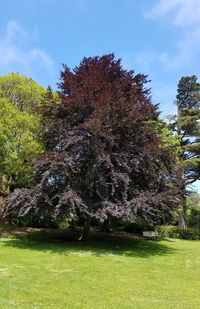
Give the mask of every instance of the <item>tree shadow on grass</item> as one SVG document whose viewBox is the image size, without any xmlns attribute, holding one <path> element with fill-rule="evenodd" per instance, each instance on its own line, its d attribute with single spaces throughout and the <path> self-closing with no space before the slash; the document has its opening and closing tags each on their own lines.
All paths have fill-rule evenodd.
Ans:
<svg viewBox="0 0 200 309">
<path fill-rule="evenodd" d="M 3 246 L 15 247 L 20 249 L 42 251 L 65 255 L 76 254 L 83 254 L 94 255 L 98 257 L 109 255 L 117 255 L 129 257 L 138 257 L 145 258 L 151 256 L 162 255 L 166 255 L 174 252 L 176 250 L 164 243 L 159 241 L 145 240 L 141 238 L 127 234 L 119 233 L 106 234 L 99 232 L 93 232 L 91 235 L 89 240 L 85 241 L 78 241 L 79 232 L 52 230 L 42 230 L 38 231 L 15 234 L 14 237 L 7 238 Z"/>
</svg>

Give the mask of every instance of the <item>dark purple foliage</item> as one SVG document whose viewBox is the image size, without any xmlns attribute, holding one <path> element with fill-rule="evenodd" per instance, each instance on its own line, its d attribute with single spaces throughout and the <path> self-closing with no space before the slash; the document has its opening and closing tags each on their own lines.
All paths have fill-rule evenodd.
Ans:
<svg viewBox="0 0 200 309">
<path fill-rule="evenodd" d="M 170 218 L 178 204 L 179 185 L 178 168 L 175 159 L 168 149 L 163 149 L 160 142 L 160 137 L 156 135 L 150 122 L 158 118 L 157 107 L 151 103 L 149 90 L 144 87 L 148 79 L 143 75 L 136 75 L 131 71 L 127 71 L 122 68 L 120 60 L 115 60 L 113 54 L 101 57 L 86 58 L 72 71 L 65 66 L 61 74 L 61 81 L 59 85 L 61 91 L 62 105 L 53 107 L 45 119 L 45 126 L 43 132 L 43 137 L 46 143 L 47 151 L 37 162 L 35 166 L 35 185 L 28 189 L 16 190 L 7 198 L 5 216 L 9 214 L 20 216 L 24 216 L 29 213 L 35 213 L 45 217 L 45 213 L 58 221 L 64 218 L 95 218 L 103 222 L 109 217 L 133 219 L 141 218 L 149 222 L 161 223 L 165 220 Z"/>
</svg>

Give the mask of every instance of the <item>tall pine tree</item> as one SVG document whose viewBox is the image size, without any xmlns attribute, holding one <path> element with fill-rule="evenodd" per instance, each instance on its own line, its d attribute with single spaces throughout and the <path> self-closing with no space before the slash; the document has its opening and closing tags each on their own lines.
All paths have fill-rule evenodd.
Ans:
<svg viewBox="0 0 200 309">
<path fill-rule="evenodd" d="M 187 185 L 191 184 L 200 179 L 200 115 L 200 84 L 196 76 L 194 75 L 181 78 L 178 84 L 176 103 L 178 111 L 178 115 L 176 120 L 174 123 L 174 127 L 176 127 L 176 131 L 180 139 L 180 161 L 182 162 L 183 172 L 183 176 L 185 179 L 185 187 L 183 191 L 182 202 L 182 207 L 183 211 L 180 211 L 179 223 L 181 227 L 185 228 L 187 227 L 185 217 L 186 209 Z"/>
<path fill-rule="evenodd" d="M 200 115 L 200 82 L 199 84 L 195 75 L 187 77 L 182 77 L 179 82 L 178 87 L 176 101 L 177 106 L 178 110 L 178 118 L 177 125 L 178 133 L 181 138 L 181 147 L 182 151 L 181 154 L 181 158 L 183 162 L 184 172 L 186 179 L 186 183 L 190 184 L 200 179 Z"/>
</svg>

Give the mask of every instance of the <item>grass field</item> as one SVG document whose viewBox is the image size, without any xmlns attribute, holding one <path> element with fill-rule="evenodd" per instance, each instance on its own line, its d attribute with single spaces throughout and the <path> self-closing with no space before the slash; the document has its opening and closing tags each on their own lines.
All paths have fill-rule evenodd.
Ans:
<svg viewBox="0 0 200 309">
<path fill-rule="evenodd" d="M 130 308 L 153 309 L 161 308 L 200 309 L 200 241 L 173 240 L 157 241 L 147 241 L 125 236 L 117 236 L 101 237 L 85 242 L 64 241 L 46 233 L 40 233 L 0 238 L 0 308 L 38 309 L 79 308 Z"/>
</svg>

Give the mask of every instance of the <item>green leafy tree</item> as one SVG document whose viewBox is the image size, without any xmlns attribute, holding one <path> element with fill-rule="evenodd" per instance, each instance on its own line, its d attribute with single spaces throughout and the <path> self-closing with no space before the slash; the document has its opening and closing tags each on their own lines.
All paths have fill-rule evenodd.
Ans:
<svg viewBox="0 0 200 309">
<path fill-rule="evenodd" d="M 30 110 L 33 111 L 37 110 L 37 107 L 41 105 L 41 101 L 43 96 L 45 92 L 45 88 L 42 86 L 36 83 L 35 81 L 28 77 L 21 75 L 18 73 L 11 73 L 4 75 L 0 76 L 0 91 L 1 97 L 4 97 L 8 99 L 14 106 L 18 107 L 21 111 L 25 110 L 26 111 Z"/>
<path fill-rule="evenodd" d="M 21 111 L 19 107 L 14 106 L 8 99 L 4 98 L 0 98 L 0 168 L 0 172 L 4 180 L 4 184 L 2 190 L 7 192 L 8 188 L 7 187 L 12 183 L 19 186 L 25 185 L 30 179 L 32 175 L 32 168 L 33 162 L 37 155 L 42 152 L 42 146 L 37 137 L 40 125 L 39 117 L 26 111 Z M 7 186 L 6 183 L 6 178 L 7 180 Z"/>
<path fill-rule="evenodd" d="M 40 107 L 42 103 L 42 98 L 46 92 L 45 88 L 39 85 L 29 77 L 23 76 L 17 73 L 10 73 L 0 77 L 0 194 L 5 195 L 8 193 L 11 187 L 21 186 L 27 184 L 33 173 L 33 161 L 42 150 L 42 146 L 37 136 L 40 128 L 40 116 L 38 113 Z"/>
<path fill-rule="evenodd" d="M 188 195 L 187 200 L 187 209 L 186 216 L 187 222 L 190 228 L 191 227 L 200 228 L 200 196 L 198 192 L 193 191 Z"/>
<path fill-rule="evenodd" d="M 158 117 L 159 118 L 155 121 L 148 121 L 148 122 L 152 127 L 157 135 L 158 136 L 160 137 L 161 145 L 161 147 L 168 149 L 170 149 L 172 153 L 176 156 L 177 162 L 181 163 L 180 162 L 179 157 L 181 153 L 181 149 L 180 144 L 181 139 L 179 135 L 175 134 L 174 133 L 171 124 L 168 123 L 162 119 Z"/>
<path fill-rule="evenodd" d="M 43 110 L 49 107 L 52 108 L 56 103 L 56 105 L 61 104 L 61 102 L 60 97 L 58 92 L 52 90 L 51 86 L 49 85 L 46 90 L 43 94 L 41 100 L 41 104 L 42 110 Z"/>
</svg>

